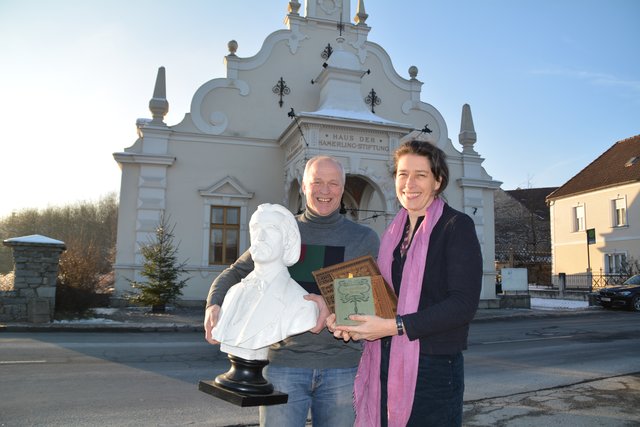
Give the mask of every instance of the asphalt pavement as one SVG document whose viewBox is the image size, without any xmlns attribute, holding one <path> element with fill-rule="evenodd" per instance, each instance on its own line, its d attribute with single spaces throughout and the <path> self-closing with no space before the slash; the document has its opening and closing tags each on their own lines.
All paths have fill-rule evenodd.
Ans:
<svg viewBox="0 0 640 427">
<path fill-rule="evenodd" d="M 583 427 L 600 426 L 640 426 L 640 371 L 626 375 L 586 381 L 570 385 L 499 397 L 465 402 L 463 426 L 503 426 L 507 427 L 560 426 L 579 426 Z M 152 313 L 146 308 L 97 309 L 94 318 L 59 321 L 44 324 L 10 323 L 0 324 L 0 332 L 57 331 L 76 331 L 80 332 L 113 331 L 159 332 L 168 331 L 203 332 L 203 308 L 169 307 L 166 313 Z M 473 322 L 500 322 L 515 318 L 585 315 L 602 311 L 600 307 L 565 308 L 559 303 L 555 308 L 552 303 L 540 308 L 524 309 L 479 309 Z"/>
</svg>

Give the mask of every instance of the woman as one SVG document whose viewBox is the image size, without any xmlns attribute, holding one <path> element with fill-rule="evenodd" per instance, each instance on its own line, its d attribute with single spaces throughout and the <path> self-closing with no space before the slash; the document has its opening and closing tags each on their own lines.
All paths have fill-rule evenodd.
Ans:
<svg viewBox="0 0 640 427">
<path fill-rule="evenodd" d="M 466 349 L 469 324 L 477 310 L 482 278 L 482 255 L 472 219 L 444 203 L 440 196 L 447 186 L 449 175 L 444 152 L 426 141 L 411 141 L 401 145 L 394 153 L 394 174 L 396 193 L 402 208 L 383 235 L 377 262 L 382 274 L 398 295 L 398 316 L 394 319 L 384 319 L 377 316 L 352 315 L 351 319 L 361 322 L 358 326 L 336 326 L 334 314 L 327 319 L 328 329 L 341 339 L 366 340 L 354 388 L 356 426 L 460 426 L 462 419 L 464 376 L 462 351 Z"/>
</svg>

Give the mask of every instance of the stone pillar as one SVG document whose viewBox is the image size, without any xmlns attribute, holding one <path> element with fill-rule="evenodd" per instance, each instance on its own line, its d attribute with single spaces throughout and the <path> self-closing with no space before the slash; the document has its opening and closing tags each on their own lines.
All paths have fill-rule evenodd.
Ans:
<svg viewBox="0 0 640 427">
<path fill-rule="evenodd" d="M 27 308 L 27 321 L 34 323 L 45 323 L 52 320 L 55 308 L 55 295 L 59 261 L 61 253 L 66 249 L 64 242 L 39 235 L 31 235 L 4 240 L 2 244 L 12 248 L 15 268 L 14 289 L 17 298 L 25 301 Z"/>
<path fill-rule="evenodd" d="M 559 273 L 558 278 L 559 298 L 563 298 L 565 293 L 566 287 L 566 273 Z"/>
</svg>

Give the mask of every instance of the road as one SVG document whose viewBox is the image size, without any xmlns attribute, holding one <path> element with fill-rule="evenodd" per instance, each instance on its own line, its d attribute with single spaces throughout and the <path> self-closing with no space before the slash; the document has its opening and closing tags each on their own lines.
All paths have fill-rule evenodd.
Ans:
<svg viewBox="0 0 640 427">
<path fill-rule="evenodd" d="M 197 382 L 201 379 L 211 379 L 228 368 L 225 355 L 203 341 L 201 332 L 128 333 L 50 332 L 0 333 L 0 426 L 46 425 L 51 426 L 222 426 L 255 425 L 257 421 L 257 408 L 239 408 L 198 391 Z M 587 380 L 640 372 L 640 316 L 636 313 L 604 311 L 542 318 L 509 319 L 497 321 L 474 322 L 471 329 L 469 350 L 465 353 L 466 367 L 466 403 L 480 402 L 484 399 L 508 397 L 522 393 L 579 383 Z"/>
<path fill-rule="evenodd" d="M 465 401 L 489 398 L 577 383 L 591 379 L 604 378 L 622 374 L 640 372 L 640 314 L 615 310 L 594 312 L 561 317 L 523 318 L 499 322 L 476 322 L 471 325 L 469 344 L 469 349 L 465 354 L 466 384 Z"/>
<path fill-rule="evenodd" d="M 101 333 L 60 332 L 56 333 L 0 333 L 0 426 L 179 426 L 225 426 L 243 424 L 251 425 L 257 422 L 257 408 L 241 408 L 213 398 L 197 390 L 197 384 L 200 379 L 212 379 L 227 368 L 226 356 L 204 341 L 201 333 Z"/>
</svg>

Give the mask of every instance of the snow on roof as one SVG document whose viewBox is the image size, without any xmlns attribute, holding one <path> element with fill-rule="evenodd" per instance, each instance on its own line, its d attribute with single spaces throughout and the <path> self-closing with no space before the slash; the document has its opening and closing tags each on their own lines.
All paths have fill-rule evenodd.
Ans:
<svg viewBox="0 0 640 427">
<path fill-rule="evenodd" d="M 44 236 L 36 234 L 32 235 L 12 238 L 4 240 L 4 243 L 43 244 L 44 245 L 64 245 L 65 243 L 61 241 Z"/>
<path fill-rule="evenodd" d="M 304 112 L 300 115 L 314 116 L 318 116 L 349 119 L 361 121 L 372 122 L 410 128 L 414 127 L 411 125 L 387 120 L 368 111 L 356 111 L 336 109 L 322 109 L 312 112 Z"/>
</svg>

